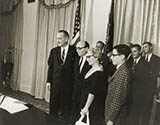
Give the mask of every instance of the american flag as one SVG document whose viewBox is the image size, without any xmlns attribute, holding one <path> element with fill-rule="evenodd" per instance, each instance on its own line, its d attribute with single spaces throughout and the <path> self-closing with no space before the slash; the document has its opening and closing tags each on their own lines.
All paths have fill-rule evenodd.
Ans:
<svg viewBox="0 0 160 125">
<path fill-rule="evenodd" d="M 106 41 L 105 52 L 106 53 L 112 50 L 113 45 L 114 31 L 114 0 L 112 0 L 110 12 L 109 17 L 109 21 L 107 26 L 106 39 L 105 43 Z"/>
<path fill-rule="evenodd" d="M 82 0 L 78 0 L 76 12 L 75 19 L 74 30 L 72 40 L 72 42 L 75 46 L 77 43 L 80 39 L 80 19 L 81 21 L 80 15 L 81 1 Z"/>
</svg>

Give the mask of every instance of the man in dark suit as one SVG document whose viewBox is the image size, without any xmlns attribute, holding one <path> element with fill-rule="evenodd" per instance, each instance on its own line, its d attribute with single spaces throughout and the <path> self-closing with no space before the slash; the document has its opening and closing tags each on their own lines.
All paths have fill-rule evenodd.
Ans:
<svg viewBox="0 0 160 125">
<path fill-rule="evenodd" d="M 76 51 L 74 47 L 68 44 L 69 36 L 68 32 L 64 30 L 60 30 L 57 34 L 57 39 L 58 47 L 53 48 L 50 52 L 48 63 L 49 68 L 48 69 L 48 74 L 47 85 L 50 89 L 50 105 L 49 107 L 50 111 L 50 115 L 53 116 L 54 119 L 57 120 L 59 119 L 59 111 L 61 114 L 61 119 L 64 125 L 65 124 L 66 125 L 67 124 L 67 120 L 69 120 L 70 110 L 71 110 L 72 94 L 74 79 L 74 66 L 75 58 L 77 55 Z"/>
<path fill-rule="evenodd" d="M 154 54 L 153 53 L 153 47 L 152 43 L 148 42 L 144 42 L 143 45 L 144 59 L 146 60 L 147 64 L 148 64 L 146 68 L 148 68 L 149 72 L 148 77 L 147 79 L 150 86 L 150 95 L 152 98 L 150 102 L 152 105 L 153 103 L 154 96 L 158 93 L 156 93 L 157 87 L 157 78 L 158 78 L 160 74 L 159 75 L 160 71 L 160 57 L 159 57 Z"/>
<path fill-rule="evenodd" d="M 141 50 L 141 46 L 138 44 L 133 44 L 131 47 L 131 52 L 134 62 L 132 66 L 132 82 L 130 85 L 130 91 L 129 89 L 130 94 L 129 99 L 130 97 L 131 103 L 130 108 L 129 125 L 145 125 L 149 124 L 149 122 L 151 111 L 152 102 L 150 101 L 152 98 L 150 95 L 150 84 L 147 79 L 148 77 L 148 73 L 149 71 L 147 67 L 147 62 L 142 57 Z"/>
<path fill-rule="evenodd" d="M 111 59 L 113 63 L 113 65 L 115 65 L 117 69 L 110 80 L 108 91 L 105 104 L 105 119 L 106 125 L 127 125 L 129 124 L 125 124 L 127 116 L 127 107 L 128 95 L 128 91 L 130 80 L 130 73 L 126 63 L 127 58 L 130 52 L 130 48 L 127 46 L 123 44 L 122 44 L 115 46 L 113 49 Z"/>
<path fill-rule="evenodd" d="M 105 44 L 101 41 L 97 41 L 96 46 L 97 47 L 95 47 L 100 56 L 99 61 L 100 59 L 100 64 L 102 64 L 104 71 L 106 75 L 106 80 L 108 77 L 109 75 L 111 77 L 115 71 L 117 69 L 115 67 L 109 59 L 110 58 L 106 55 L 108 54 L 105 54 L 104 50 Z"/>
<path fill-rule="evenodd" d="M 81 91 L 82 87 L 85 74 L 86 74 L 91 67 L 90 65 L 89 67 L 88 61 L 87 63 L 86 57 L 85 55 L 87 54 L 89 47 L 89 43 L 86 41 L 79 41 L 76 46 L 76 50 L 78 54 L 77 59 L 76 57 L 74 66 L 75 74 L 75 79 L 73 91 L 72 110 L 72 121 L 74 122 L 79 119 L 77 118 L 81 115 L 79 114 L 81 109 L 80 108 L 80 103 Z"/>
<path fill-rule="evenodd" d="M 156 91 L 157 83 L 157 79 L 160 74 L 159 75 L 160 71 L 160 57 L 159 57 L 154 54 L 153 53 L 153 47 L 152 43 L 148 42 L 144 42 L 143 44 L 143 48 L 144 56 L 145 59 L 148 64 L 147 69 L 148 67 L 149 71 L 148 79 L 150 82 L 152 93 L 153 97 Z"/>
<path fill-rule="evenodd" d="M 159 76 L 160 70 L 160 57 L 159 57 L 154 54 L 153 53 L 153 47 L 152 43 L 148 42 L 144 42 L 143 45 L 143 49 L 145 60 L 148 62 L 150 70 L 150 75 L 156 78 Z"/>
</svg>

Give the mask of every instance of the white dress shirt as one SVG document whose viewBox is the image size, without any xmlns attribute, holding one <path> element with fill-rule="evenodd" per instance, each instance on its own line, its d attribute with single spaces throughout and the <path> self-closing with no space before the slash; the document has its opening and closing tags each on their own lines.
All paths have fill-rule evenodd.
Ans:
<svg viewBox="0 0 160 125">
<path fill-rule="evenodd" d="M 152 56 L 152 53 L 149 54 L 148 53 L 145 57 L 145 60 L 148 56 L 148 60 L 147 60 L 149 63 Z"/>
<path fill-rule="evenodd" d="M 134 62 L 137 64 L 141 58 L 141 56 L 136 59 L 134 59 Z"/>
<path fill-rule="evenodd" d="M 65 62 L 67 55 L 69 47 L 68 43 L 65 47 L 61 47 L 61 57 L 63 53 L 64 48 L 65 49 L 65 53 L 63 62 Z"/>
</svg>

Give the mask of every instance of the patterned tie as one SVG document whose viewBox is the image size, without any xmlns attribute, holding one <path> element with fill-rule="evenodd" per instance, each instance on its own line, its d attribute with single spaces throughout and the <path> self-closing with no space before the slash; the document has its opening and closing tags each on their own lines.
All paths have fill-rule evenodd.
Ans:
<svg viewBox="0 0 160 125">
<path fill-rule="evenodd" d="M 63 49 L 61 59 L 62 57 L 63 64 L 65 60 L 64 61 L 65 53 L 65 49 Z"/>
<path fill-rule="evenodd" d="M 80 69 L 79 70 L 80 74 L 81 73 L 82 67 L 83 58 L 82 56 L 79 64 Z"/>
<path fill-rule="evenodd" d="M 81 56 L 79 63 L 79 66 L 81 66 L 83 59 Z"/>
</svg>

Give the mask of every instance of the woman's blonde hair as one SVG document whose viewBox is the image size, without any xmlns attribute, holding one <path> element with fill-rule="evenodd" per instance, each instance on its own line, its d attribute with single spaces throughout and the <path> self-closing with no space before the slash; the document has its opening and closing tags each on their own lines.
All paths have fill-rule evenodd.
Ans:
<svg viewBox="0 0 160 125">
<path fill-rule="evenodd" d="M 98 50 L 94 48 L 90 48 L 88 51 L 86 56 L 93 56 L 99 59 L 102 55 L 97 51 Z"/>
</svg>

